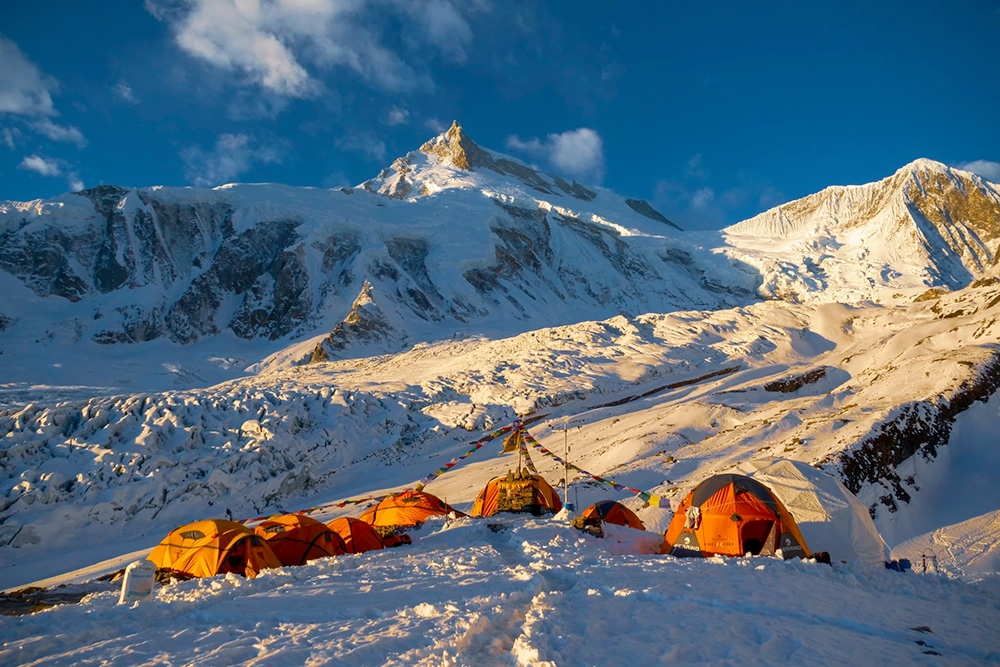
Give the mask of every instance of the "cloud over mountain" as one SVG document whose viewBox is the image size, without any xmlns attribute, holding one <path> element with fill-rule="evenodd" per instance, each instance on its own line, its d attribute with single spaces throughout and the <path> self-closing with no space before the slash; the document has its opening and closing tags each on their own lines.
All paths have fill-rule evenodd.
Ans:
<svg viewBox="0 0 1000 667">
<path fill-rule="evenodd" d="M 590 128 L 579 128 L 561 133 L 548 135 L 544 141 L 534 137 L 524 140 L 515 135 L 508 137 L 506 143 L 507 147 L 548 163 L 557 172 L 588 183 L 599 184 L 603 181 L 605 168 L 603 145 L 603 140 L 597 132 Z"/>
<path fill-rule="evenodd" d="M 227 134 L 220 135 L 212 149 L 207 151 L 198 146 L 191 146 L 182 151 L 181 155 L 186 165 L 185 175 L 192 184 L 203 187 L 217 185 L 231 181 L 249 170 L 254 163 L 273 163 L 281 161 L 281 144 L 262 145 L 246 134 Z"/>
</svg>

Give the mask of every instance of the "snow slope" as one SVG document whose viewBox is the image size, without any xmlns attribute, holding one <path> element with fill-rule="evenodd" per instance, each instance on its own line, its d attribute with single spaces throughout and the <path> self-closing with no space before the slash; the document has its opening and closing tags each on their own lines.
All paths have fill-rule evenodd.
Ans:
<svg viewBox="0 0 1000 667">
<path fill-rule="evenodd" d="M 939 492 L 936 457 L 958 456 L 960 441 L 963 460 L 974 460 L 985 443 L 961 425 L 979 412 L 963 411 L 952 429 L 948 410 L 962 402 L 988 398 L 997 381 L 994 357 L 1000 332 L 1000 286 L 994 284 L 891 309 L 764 302 L 745 309 L 649 315 L 540 330 L 505 339 L 471 338 L 420 345 L 400 354 L 280 368 L 203 390 L 103 397 L 53 404 L 35 403 L 0 414 L 8 441 L 3 464 L 0 586 L 11 587 L 154 544 L 175 525 L 210 516 L 245 518 L 408 487 L 465 450 L 469 442 L 520 415 L 532 419 L 531 430 L 543 444 L 558 451 L 564 427 L 573 432 L 573 462 L 585 470 L 673 499 L 704 478 L 757 456 L 780 456 L 823 466 L 860 495 L 893 545 L 927 529 L 906 527 L 915 498 Z M 429 490 L 453 503 L 470 503 L 486 481 L 514 464 L 493 445 L 429 486 Z M 919 507 L 928 526 L 958 507 L 976 509 L 964 519 L 998 507 L 995 496 L 962 498 L 961 491 L 975 489 L 975 464 L 949 468 L 950 502 Z M 609 489 L 582 479 L 570 489 L 582 507 L 606 496 Z M 670 512 L 630 500 L 649 528 L 664 531 Z M 547 476 L 561 477 L 560 466 L 543 457 L 538 464 Z M 886 452 L 881 437 L 902 430 L 902 439 Z M 928 468 L 910 471 L 905 461 L 915 457 Z M 990 402 L 985 421 L 996 413 Z"/>
</svg>

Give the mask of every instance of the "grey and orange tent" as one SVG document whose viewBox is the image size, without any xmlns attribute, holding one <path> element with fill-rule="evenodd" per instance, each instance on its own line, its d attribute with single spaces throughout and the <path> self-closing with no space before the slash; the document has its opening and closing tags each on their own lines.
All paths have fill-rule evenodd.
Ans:
<svg viewBox="0 0 1000 667">
<path fill-rule="evenodd" d="M 230 572 L 252 578 L 267 568 L 281 567 L 281 563 L 264 540 L 240 523 L 224 520 L 203 520 L 179 527 L 170 532 L 152 551 L 147 558 L 159 569 L 183 577 L 207 577 Z"/>
<path fill-rule="evenodd" d="M 711 477 L 701 482 L 685 497 L 668 526 L 661 552 L 677 556 L 706 556 L 778 555 L 785 559 L 810 556 L 810 551 L 794 519 L 774 493 L 763 484 L 744 475 L 723 474 Z"/>
<path fill-rule="evenodd" d="M 388 496 L 376 505 L 369 508 L 359 516 L 361 520 L 367 522 L 382 536 L 420 526 L 430 517 L 435 515 L 462 514 L 436 496 L 422 491 L 408 490 Z"/>
<path fill-rule="evenodd" d="M 562 509 L 562 502 L 551 485 L 539 475 L 534 475 L 525 470 L 510 472 L 504 477 L 498 477 L 490 480 L 477 497 L 470 513 L 473 517 L 492 516 L 500 512 L 526 512 L 537 516 L 543 513 L 556 513 Z"/>
<path fill-rule="evenodd" d="M 585 519 L 598 519 L 602 522 L 630 527 L 639 530 L 645 530 L 643 523 L 634 512 L 618 502 L 611 500 L 605 500 L 594 504 L 585 509 L 580 515 Z"/>
<path fill-rule="evenodd" d="M 382 549 L 383 545 L 382 538 L 370 524 L 354 517 L 341 517 L 331 521 L 326 524 L 330 529 L 339 534 L 345 544 L 348 553 L 359 553 Z"/>
<path fill-rule="evenodd" d="M 341 536 L 319 521 L 308 516 L 293 514 L 286 514 L 273 517 L 256 526 L 253 531 L 266 541 L 283 566 L 304 565 L 308 560 L 345 554 L 347 549 Z"/>
</svg>

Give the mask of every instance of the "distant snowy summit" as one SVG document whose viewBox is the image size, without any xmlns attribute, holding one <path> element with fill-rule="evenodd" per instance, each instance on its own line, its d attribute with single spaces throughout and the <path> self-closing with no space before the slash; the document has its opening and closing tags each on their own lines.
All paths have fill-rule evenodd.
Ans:
<svg viewBox="0 0 1000 667">
<path fill-rule="evenodd" d="M 757 269 L 764 278 L 761 291 L 771 298 L 852 302 L 864 299 L 879 301 L 901 293 L 912 296 L 929 288 L 960 289 L 982 277 L 995 275 L 1000 244 L 1000 188 L 976 175 L 927 159 L 918 159 L 882 181 L 856 186 L 832 186 L 805 198 L 784 204 L 722 231 L 730 256 Z"/>
<path fill-rule="evenodd" d="M 497 175 L 509 177 L 518 185 L 548 196 L 569 196 L 588 203 L 598 197 L 598 192 L 575 182 L 569 182 L 559 177 L 541 172 L 511 157 L 481 148 L 464 131 L 455 120 L 449 130 L 423 144 L 418 150 L 396 160 L 375 178 L 365 182 L 363 188 L 398 199 L 414 196 L 426 196 L 450 187 L 486 184 Z M 625 203 L 637 213 L 681 231 L 679 227 L 665 217 L 644 200 L 624 199 Z M 472 173 L 493 172 L 477 179 Z"/>
</svg>

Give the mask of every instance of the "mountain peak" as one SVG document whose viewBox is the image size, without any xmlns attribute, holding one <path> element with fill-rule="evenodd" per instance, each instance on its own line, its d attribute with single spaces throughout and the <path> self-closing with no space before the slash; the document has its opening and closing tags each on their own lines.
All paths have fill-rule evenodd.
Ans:
<svg viewBox="0 0 1000 667">
<path fill-rule="evenodd" d="M 447 131 L 428 141 L 418 149 L 423 153 L 435 155 L 457 168 L 468 171 L 490 165 L 492 161 L 488 153 L 476 144 L 464 131 L 456 119 Z"/>
<path fill-rule="evenodd" d="M 927 158 L 918 158 L 898 170 L 897 174 L 901 173 L 905 174 L 936 173 L 946 174 L 951 171 L 950 167 L 943 163 Z"/>
</svg>

